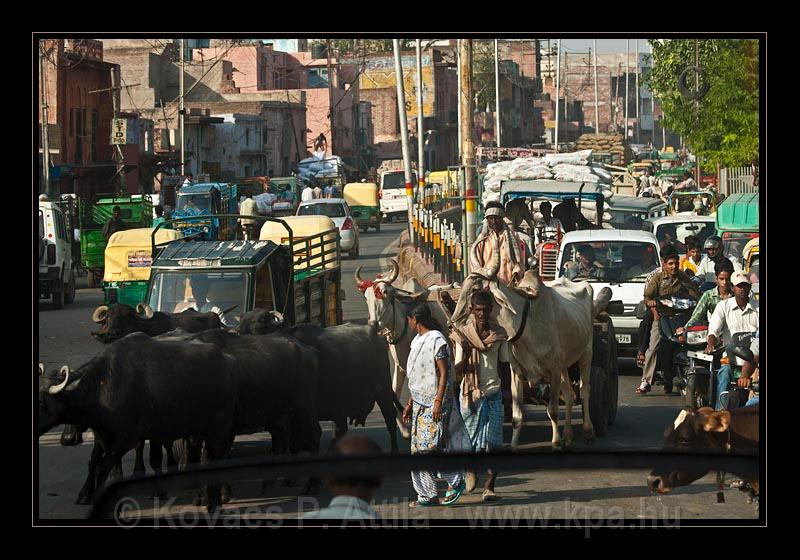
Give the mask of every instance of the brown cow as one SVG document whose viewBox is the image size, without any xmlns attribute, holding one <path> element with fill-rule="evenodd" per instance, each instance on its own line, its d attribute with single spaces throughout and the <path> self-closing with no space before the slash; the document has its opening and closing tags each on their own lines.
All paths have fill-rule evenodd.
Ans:
<svg viewBox="0 0 800 560">
<path fill-rule="evenodd" d="M 733 411 L 715 411 L 707 406 L 696 410 L 687 407 L 680 412 L 673 425 L 669 426 L 665 432 L 665 449 L 703 449 L 718 450 L 727 449 L 730 453 L 745 452 L 757 452 L 759 448 L 759 404 L 737 409 Z M 662 494 L 671 492 L 674 488 L 688 485 L 706 475 L 708 471 L 693 472 L 684 470 L 661 472 L 654 469 L 647 478 L 649 490 Z M 751 497 L 759 495 L 759 472 L 734 472 L 751 486 Z"/>
</svg>

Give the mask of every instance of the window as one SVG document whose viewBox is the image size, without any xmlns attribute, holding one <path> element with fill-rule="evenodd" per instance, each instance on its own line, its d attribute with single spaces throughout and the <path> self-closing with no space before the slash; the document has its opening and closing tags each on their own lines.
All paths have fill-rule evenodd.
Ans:
<svg viewBox="0 0 800 560">
<path fill-rule="evenodd" d="M 599 242 L 571 243 L 565 246 L 560 275 L 576 281 L 585 279 L 591 282 L 595 281 L 604 282 L 628 282 L 645 283 L 647 274 L 658 266 L 656 255 L 656 247 L 653 243 L 633 241 L 601 241 Z"/>
<path fill-rule="evenodd" d="M 152 281 L 152 289 L 149 303 L 154 310 L 165 312 L 180 312 L 191 307 L 201 312 L 220 311 L 234 307 L 234 309 L 223 315 L 223 324 L 228 327 L 237 326 L 247 306 L 247 287 L 250 275 L 242 271 L 230 271 L 220 272 L 209 270 L 200 270 L 191 272 L 156 272 Z"/>
<path fill-rule="evenodd" d="M 249 148 L 250 130 L 248 126 L 245 130 L 245 134 L 246 146 L 248 146 Z"/>
<path fill-rule="evenodd" d="M 262 131 L 262 142 L 264 146 L 266 146 L 268 142 L 268 130 L 265 126 Z"/>
<path fill-rule="evenodd" d="M 328 79 L 328 72 L 327 68 L 313 68 L 309 70 L 308 81 L 308 88 L 325 88 L 329 86 Z"/>
<path fill-rule="evenodd" d="M 347 215 L 344 205 L 340 204 L 320 203 L 301 206 L 298 211 L 298 216 L 319 215 L 335 218 L 346 217 Z"/>
<path fill-rule="evenodd" d="M 244 173 L 245 177 L 250 177 L 251 175 L 251 167 L 249 166 L 245 166 L 245 171 Z"/>
</svg>

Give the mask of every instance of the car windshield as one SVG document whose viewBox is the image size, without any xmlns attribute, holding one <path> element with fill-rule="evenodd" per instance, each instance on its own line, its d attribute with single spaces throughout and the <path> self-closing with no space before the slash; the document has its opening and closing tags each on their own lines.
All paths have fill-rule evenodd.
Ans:
<svg viewBox="0 0 800 560">
<path fill-rule="evenodd" d="M 337 203 L 318 203 L 316 204 L 310 204 L 301 206 L 298 210 L 298 215 L 302 216 L 309 215 L 318 215 L 327 216 L 333 218 L 347 217 L 346 209 L 343 204 Z"/>
<path fill-rule="evenodd" d="M 641 230 L 644 222 L 650 215 L 645 212 L 633 212 L 621 210 L 612 210 L 610 212 L 612 218 L 610 224 L 615 229 L 630 230 L 637 231 Z"/>
<path fill-rule="evenodd" d="M 612 283 L 625 282 L 644 283 L 647 275 L 657 267 L 656 248 L 653 243 L 630 241 L 600 241 L 598 242 L 570 243 L 563 248 L 563 258 L 560 275 L 572 280 L 587 280 L 591 282 L 608 282 Z"/>
<path fill-rule="evenodd" d="M 150 294 L 149 303 L 153 310 L 169 313 L 178 313 L 190 308 L 200 312 L 224 312 L 222 319 L 224 324 L 229 327 L 235 327 L 240 321 L 242 314 L 246 312 L 248 279 L 250 274 L 243 271 L 184 271 L 154 271 L 151 279 L 152 287 Z"/>
<path fill-rule="evenodd" d="M 655 233 L 660 245 L 662 248 L 669 243 L 674 244 L 679 253 L 686 254 L 686 243 L 687 237 L 692 236 L 697 238 L 698 246 L 702 249 L 704 243 L 707 237 L 715 234 L 715 226 L 714 222 L 704 221 L 688 221 L 684 222 L 672 222 L 659 225 Z"/>
<path fill-rule="evenodd" d="M 177 211 L 184 211 L 188 210 L 199 211 L 210 211 L 211 205 L 211 197 L 207 194 L 187 194 L 178 196 L 177 207 Z"/>
<path fill-rule="evenodd" d="M 399 171 L 397 172 L 392 172 L 384 174 L 382 181 L 382 189 L 395 189 L 404 188 L 405 184 L 405 175 L 403 171 Z M 416 173 L 412 172 L 412 182 L 416 182 Z"/>
</svg>

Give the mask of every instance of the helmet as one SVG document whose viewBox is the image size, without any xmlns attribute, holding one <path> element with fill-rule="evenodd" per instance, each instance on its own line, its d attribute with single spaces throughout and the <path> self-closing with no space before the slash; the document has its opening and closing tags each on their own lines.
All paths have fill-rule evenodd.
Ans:
<svg viewBox="0 0 800 560">
<path fill-rule="evenodd" d="M 707 238 L 704 243 L 704 249 L 714 249 L 721 250 L 723 246 L 722 240 L 719 236 L 713 235 Z"/>
</svg>

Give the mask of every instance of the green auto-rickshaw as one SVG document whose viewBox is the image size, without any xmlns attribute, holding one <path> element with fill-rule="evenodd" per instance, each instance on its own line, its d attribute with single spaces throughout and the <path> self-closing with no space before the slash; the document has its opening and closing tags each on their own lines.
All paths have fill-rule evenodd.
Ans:
<svg viewBox="0 0 800 560">
<path fill-rule="evenodd" d="M 350 183 L 346 184 L 343 190 L 343 197 L 350 208 L 357 225 L 362 231 L 366 231 L 370 227 L 374 227 L 377 232 L 380 232 L 381 219 L 380 206 L 378 195 L 378 184 L 362 182 L 364 183 Z"/>
</svg>

